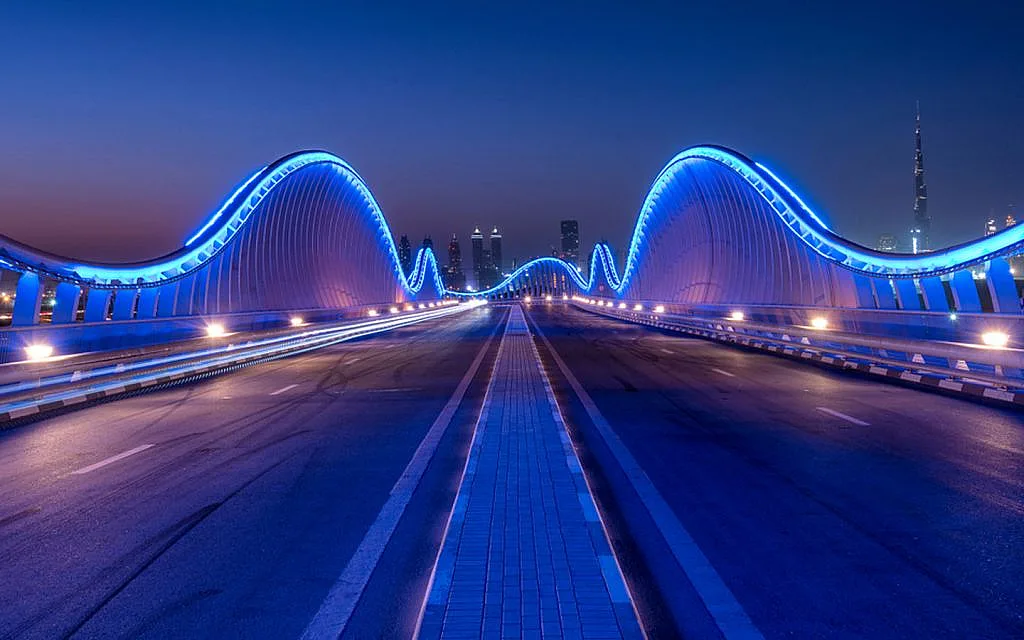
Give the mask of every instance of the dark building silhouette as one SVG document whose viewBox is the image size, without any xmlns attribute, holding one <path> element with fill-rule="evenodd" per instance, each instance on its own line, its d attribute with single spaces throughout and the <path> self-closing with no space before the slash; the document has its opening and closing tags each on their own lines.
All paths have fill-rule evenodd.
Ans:
<svg viewBox="0 0 1024 640">
<path fill-rule="evenodd" d="M 928 213 L 927 200 L 927 189 L 925 178 L 921 137 L 921 123 L 919 103 L 916 112 L 915 143 L 915 164 L 914 173 L 915 189 L 914 212 L 914 224 L 911 235 L 911 249 L 914 253 L 931 250 L 930 232 L 931 228 L 931 218 Z"/>
<path fill-rule="evenodd" d="M 575 220 L 561 220 L 561 258 L 575 266 L 579 266 L 579 223 Z"/>
<path fill-rule="evenodd" d="M 398 249 L 399 263 L 404 273 L 408 275 L 410 272 L 412 267 L 411 252 L 411 246 L 407 235 L 403 234 L 400 238 Z"/>
<path fill-rule="evenodd" d="M 490 241 L 491 265 L 500 279 L 503 267 L 502 254 L 502 237 L 497 228 L 498 227 L 494 227 L 490 236 Z"/>
<path fill-rule="evenodd" d="M 433 250 L 433 242 L 431 236 L 427 235 L 424 239 L 422 243 L 422 248 L 429 249 Z"/>
<path fill-rule="evenodd" d="M 462 264 L 461 249 L 456 234 L 453 233 L 448 246 L 448 263 L 444 271 L 446 287 L 452 290 L 464 290 L 466 283 L 466 279 Z"/>
</svg>

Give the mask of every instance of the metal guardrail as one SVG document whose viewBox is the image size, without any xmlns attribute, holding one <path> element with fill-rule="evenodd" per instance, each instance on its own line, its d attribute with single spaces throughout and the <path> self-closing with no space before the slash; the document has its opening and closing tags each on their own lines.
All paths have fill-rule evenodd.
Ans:
<svg viewBox="0 0 1024 640">
<path fill-rule="evenodd" d="M 617 308 L 577 301 L 577 308 L 597 314 L 636 323 L 783 354 L 840 368 L 854 370 L 1018 404 L 1024 404 L 1024 349 L 997 349 L 961 343 L 913 341 L 841 332 L 799 325 L 781 326 L 735 319 L 688 316 Z"/>
</svg>

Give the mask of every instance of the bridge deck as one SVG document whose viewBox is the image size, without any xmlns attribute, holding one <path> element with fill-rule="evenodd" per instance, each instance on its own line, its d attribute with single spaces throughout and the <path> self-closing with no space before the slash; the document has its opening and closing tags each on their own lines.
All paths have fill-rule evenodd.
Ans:
<svg viewBox="0 0 1024 640">
<path fill-rule="evenodd" d="M 626 588 L 541 365 L 521 308 L 512 308 L 448 528 L 437 561 L 420 628 L 421 638 L 533 637 L 538 638 L 603 638 L 642 637 Z"/>
</svg>

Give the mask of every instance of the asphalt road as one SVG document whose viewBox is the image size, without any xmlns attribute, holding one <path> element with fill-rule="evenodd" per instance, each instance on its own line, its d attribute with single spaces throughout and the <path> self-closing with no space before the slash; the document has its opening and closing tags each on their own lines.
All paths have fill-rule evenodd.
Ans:
<svg viewBox="0 0 1024 640">
<path fill-rule="evenodd" d="M 767 638 L 1024 638 L 1024 414 L 832 372 L 783 359 L 623 323 L 564 307 L 532 304 L 530 316 L 643 469 L 754 624 Z M 613 512 L 619 546 L 655 637 L 670 636 L 672 616 L 689 637 L 714 637 L 715 625 L 673 561 L 580 401 L 544 347 L 542 352 L 560 401 L 588 454 L 583 463 L 599 483 L 603 509 Z"/>
<path fill-rule="evenodd" d="M 178 387 L 82 409 L 0 433 L 0 638 L 110 637 L 297 638 L 315 616 L 375 522 L 424 438 L 478 356 L 482 362 L 393 533 L 345 629 L 348 639 L 411 636 L 491 369 L 504 308 L 491 307 Z M 767 638 L 1024 638 L 1024 418 L 1019 414 L 608 319 L 568 308 L 533 303 L 528 313 L 753 623 Z M 650 638 L 716 637 L 716 621 L 671 555 L 660 530 L 542 339 L 540 352 L 602 510 Z"/>
<path fill-rule="evenodd" d="M 300 636 L 346 565 L 432 424 L 505 314 L 503 309 L 483 309 L 183 386 L 84 409 L 0 433 L 0 638 L 98 637 L 293 638 Z M 395 610 L 395 595 L 417 602 L 425 587 L 493 357 L 489 352 L 426 471 L 346 630 L 350 637 L 408 636 L 419 610 L 415 605 Z"/>
</svg>

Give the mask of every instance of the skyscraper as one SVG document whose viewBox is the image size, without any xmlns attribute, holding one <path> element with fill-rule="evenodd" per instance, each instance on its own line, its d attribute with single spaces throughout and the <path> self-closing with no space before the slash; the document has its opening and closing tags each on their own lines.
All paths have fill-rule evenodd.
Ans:
<svg viewBox="0 0 1024 640">
<path fill-rule="evenodd" d="M 502 253 L 502 237 L 497 227 L 494 227 L 490 236 L 490 243 L 491 247 L 490 251 L 492 264 L 499 280 L 503 272 Z"/>
<path fill-rule="evenodd" d="M 898 248 L 898 241 L 895 235 L 886 233 L 884 233 L 879 236 L 876 248 L 876 250 L 886 252 L 896 252 Z"/>
<path fill-rule="evenodd" d="M 461 249 L 456 234 L 453 233 L 448 246 L 448 264 L 445 272 L 446 278 L 446 285 L 449 289 L 456 290 L 462 290 L 465 286 L 465 276 L 462 265 Z"/>
<path fill-rule="evenodd" d="M 575 220 L 561 220 L 561 246 L 562 258 L 574 266 L 579 266 L 579 223 Z"/>
<path fill-rule="evenodd" d="M 931 218 L 927 211 L 927 190 L 924 172 L 921 136 L 921 124 L 919 102 L 916 111 L 915 144 L 915 166 L 914 170 L 915 186 L 914 215 L 914 223 L 911 234 L 911 246 L 913 253 L 931 250 L 930 237 Z"/>
<path fill-rule="evenodd" d="M 990 218 L 986 221 L 984 235 L 987 237 L 995 234 L 998 232 L 998 228 L 995 217 Z"/>
<path fill-rule="evenodd" d="M 411 246 L 407 235 L 403 234 L 400 239 L 398 247 L 398 253 L 400 265 L 404 273 L 408 275 L 410 273 L 412 265 L 411 258 Z"/>
<path fill-rule="evenodd" d="M 475 283 L 478 289 L 486 288 L 483 285 L 483 275 L 486 271 L 484 263 L 483 234 L 477 226 L 471 236 L 471 244 L 473 263 L 473 272 Z"/>
</svg>

